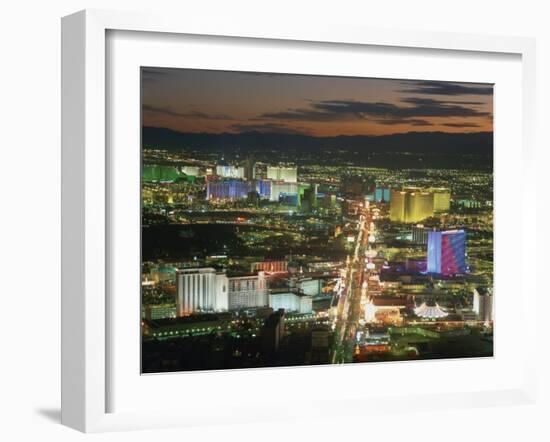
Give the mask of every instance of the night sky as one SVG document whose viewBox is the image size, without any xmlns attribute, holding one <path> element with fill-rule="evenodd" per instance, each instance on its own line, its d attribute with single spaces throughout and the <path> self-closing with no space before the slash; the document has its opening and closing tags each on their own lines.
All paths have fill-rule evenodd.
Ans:
<svg viewBox="0 0 550 442">
<path fill-rule="evenodd" d="M 142 68 L 142 121 L 144 126 L 169 128 L 180 132 L 235 133 L 254 131 L 274 133 L 297 133 L 316 136 L 355 135 L 381 135 L 414 131 L 419 132 L 437 131 L 458 133 L 492 131 L 493 87 L 488 84 L 401 80 L 237 72 L 186 69 Z"/>
</svg>

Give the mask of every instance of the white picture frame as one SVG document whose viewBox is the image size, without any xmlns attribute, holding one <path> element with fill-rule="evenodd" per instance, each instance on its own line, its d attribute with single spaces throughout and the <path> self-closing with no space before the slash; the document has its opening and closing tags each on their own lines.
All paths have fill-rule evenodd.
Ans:
<svg viewBox="0 0 550 442">
<path fill-rule="evenodd" d="M 112 386 L 108 375 L 111 356 L 107 330 L 111 321 L 106 289 L 108 285 L 108 244 L 110 231 L 107 227 L 109 194 L 106 121 L 108 85 L 106 81 L 107 51 L 106 36 L 109 31 L 135 31 L 174 34 L 282 40 L 289 42 L 311 42 L 377 46 L 383 48 L 417 48 L 484 53 L 514 54 L 521 57 L 522 91 L 521 148 L 522 176 L 530 176 L 535 152 L 534 138 L 535 78 L 535 44 L 534 39 L 409 31 L 397 31 L 314 25 L 295 27 L 283 23 L 235 25 L 231 23 L 215 23 L 194 18 L 155 16 L 150 14 L 87 10 L 63 18 L 62 25 L 62 342 L 62 424 L 86 432 L 208 424 L 213 420 L 198 411 L 195 416 L 176 411 L 157 410 L 133 412 L 109 412 L 108 394 Z M 396 392 L 377 398 L 376 410 L 406 410 L 413 402 L 416 409 L 435 409 L 486 405 L 533 403 L 536 389 L 534 339 L 528 339 L 522 352 L 525 362 L 520 378 L 514 380 L 514 387 L 496 390 L 438 394 L 404 398 Z M 534 255 L 534 234 L 525 221 L 534 218 L 535 191 L 526 194 L 521 217 L 523 221 L 515 234 L 519 236 L 519 261 L 524 268 L 525 256 Z M 532 308 L 536 301 L 533 279 L 523 278 L 518 302 L 520 309 Z M 281 419 L 294 416 L 299 408 L 290 406 L 278 414 L 272 410 L 254 410 L 245 420 Z M 358 399 L 342 398 L 342 412 L 354 409 Z M 525 324 L 524 334 L 534 336 L 535 323 Z M 318 413 L 322 413 L 321 402 L 316 402 Z M 218 416 L 216 422 L 224 421 Z"/>
</svg>

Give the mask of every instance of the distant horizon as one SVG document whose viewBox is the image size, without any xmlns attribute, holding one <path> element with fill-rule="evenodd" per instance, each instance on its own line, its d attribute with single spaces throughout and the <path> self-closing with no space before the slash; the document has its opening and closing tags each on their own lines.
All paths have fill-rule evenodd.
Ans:
<svg viewBox="0 0 550 442">
<path fill-rule="evenodd" d="M 325 164 L 336 160 L 335 152 L 338 152 L 338 159 L 363 164 L 366 160 L 370 165 L 376 164 L 381 167 L 407 167 L 408 155 L 412 153 L 416 154 L 415 163 L 424 167 L 453 168 L 459 163 L 472 169 L 488 170 L 493 168 L 494 142 L 493 132 L 473 132 L 461 133 L 412 131 L 404 133 L 377 135 L 346 135 L 324 136 L 259 132 L 225 133 L 203 133 L 182 132 L 162 127 L 143 127 L 141 131 L 141 142 L 143 148 L 157 149 L 174 152 L 184 150 L 198 152 L 220 152 L 227 157 L 245 155 L 252 153 L 257 157 L 265 160 L 276 151 L 285 156 L 288 162 L 293 158 L 309 158 Z"/>
<path fill-rule="evenodd" d="M 301 136 L 313 138 L 330 138 L 347 137 L 351 138 L 356 137 L 370 137 L 374 138 L 379 137 L 385 137 L 397 135 L 418 134 L 434 134 L 457 135 L 493 134 L 494 130 L 483 130 L 467 132 L 452 132 L 440 130 L 436 131 L 428 131 L 412 130 L 405 132 L 399 132 L 383 134 L 350 134 L 328 135 L 316 135 L 297 133 L 272 132 L 259 130 L 252 130 L 241 132 L 205 132 L 183 131 L 162 126 L 149 126 L 143 125 L 141 129 L 163 129 L 182 134 L 197 135 L 236 135 L 251 134 L 276 135 Z"/>
</svg>

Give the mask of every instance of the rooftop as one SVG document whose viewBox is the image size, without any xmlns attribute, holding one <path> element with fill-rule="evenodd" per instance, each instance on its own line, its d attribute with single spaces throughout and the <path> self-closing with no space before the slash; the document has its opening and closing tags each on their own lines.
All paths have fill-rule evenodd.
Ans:
<svg viewBox="0 0 550 442">
<path fill-rule="evenodd" d="M 423 302 L 418 308 L 417 306 L 414 310 L 415 314 L 420 317 L 426 319 L 436 319 L 448 316 L 448 313 L 443 310 L 436 302 L 434 305 L 430 305 L 429 306 L 427 302 Z"/>
</svg>

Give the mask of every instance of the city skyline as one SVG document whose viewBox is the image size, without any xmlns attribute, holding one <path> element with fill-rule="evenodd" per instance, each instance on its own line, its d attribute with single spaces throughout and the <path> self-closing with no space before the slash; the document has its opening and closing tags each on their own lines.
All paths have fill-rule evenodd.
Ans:
<svg viewBox="0 0 550 442">
<path fill-rule="evenodd" d="M 299 134 L 320 137 L 343 135 L 384 135 L 411 132 L 438 132 L 459 133 L 492 132 L 493 122 L 492 104 L 493 88 L 491 84 L 416 80 L 405 80 L 225 71 L 143 67 L 142 72 L 142 118 L 144 127 L 162 127 L 185 133 L 232 133 L 255 132 L 282 134 Z"/>
<path fill-rule="evenodd" d="M 493 357 L 493 86 L 482 84 L 174 69 L 142 68 L 141 207 L 141 292 L 142 372 L 147 373 L 477 357 Z"/>
</svg>

